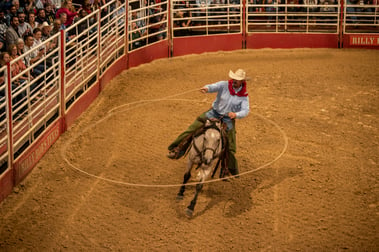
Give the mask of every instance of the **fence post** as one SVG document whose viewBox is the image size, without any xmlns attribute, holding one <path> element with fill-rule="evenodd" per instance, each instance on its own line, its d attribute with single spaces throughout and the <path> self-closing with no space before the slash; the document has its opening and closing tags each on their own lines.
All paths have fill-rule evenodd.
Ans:
<svg viewBox="0 0 379 252">
<path fill-rule="evenodd" d="M 65 43 L 66 35 L 64 30 L 61 30 L 60 33 L 60 57 L 59 55 L 60 61 L 59 59 L 60 65 L 60 81 L 61 79 L 60 86 L 60 107 L 61 127 L 61 133 L 65 132 L 67 128 L 66 120 L 65 115 L 66 115 L 65 96 L 65 54 L 66 52 L 65 47 Z"/>
<path fill-rule="evenodd" d="M 168 48 L 168 52 L 169 58 L 171 58 L 173 54 L 173 34 L 172 32 L 173 28 L 172 17 L 173 11 L 171 8 L 172 4 L 172 0 L 168 0 L 167 3 L 167 30 Z"/>
<path fill-rule="evenodd" d="M 246 26 L 247 21 L 246 16 L 247 18 L 246 11 L 246 0 L 243 0 L 242 3 L 243 4 L 242 9 L 242 21 L 241 19 L 242 27 L 242 49 L 246 49 L 246 39 L 247 33 L 246 29 L 247 25 Z"/>
<path fill-rule="evenodd" d="M 101 12 L 102 10 L 100 6 L 98 9 L 98 15 L 97 19 L 98 21 L 98 25 L 97 46 L 97 79 L 100 83 L 99 84 L 99 89 L 98 93 L 101 93 L 102 89 L 101 83 L 100 80 L 100 70 L 101 72 L 100 65 L 100 58 L 101 48 L 102 46 L 100 42 L 101 42 L 101 32 L 102 34 L 101 27 L 101 21 L 102 23 L 101 16 Z"/>
<path fill-rule="evenodd" d="M 125 7 L 125 27 L 124 25 L 125 33 L 124 32 L 125 40 L 125 50 L 124 52 L 126 56 L 126 69 L 130 68 L 129 67 L 129 32 L 128 28 L 129 24 L 129 2 L 130 1 L 126 0 Z"/>
<path fill-rule="evenodd" d="M 5 75 L 4 74 L 7 86 L 6 90 L 6 94 L 7 113 L 6 113 L 8 125 L 7 124 L 8 133 L 7 131 L 8 137 L 8 168 L 9 166 L 11 170 L 12 168 L 13 177 L 12 186 L 16 186 L 16 171 L 14 168 L 14 161 L 13 134 L 13 121 L 12 104 L 13 106 L 12 97 L 12 91 L 11 80 L 10 76 L 11 72 L 10 62 L 8 62 L 7 65 L 7 71 Z"/>
<path fill-rule="evenodd" d="M 345 7 L 345 2 L 344 0 L 340 0 L 340 13 L 339 19 L 340 19 L 338 23 L 339 23 L 339 48 L 343 48 L 343 37 L 344 31 L 343 27 L 345 27 L 345 21 L 346 23 L 345 14 L 345 10 L 344 5 Z"/>
</svg>

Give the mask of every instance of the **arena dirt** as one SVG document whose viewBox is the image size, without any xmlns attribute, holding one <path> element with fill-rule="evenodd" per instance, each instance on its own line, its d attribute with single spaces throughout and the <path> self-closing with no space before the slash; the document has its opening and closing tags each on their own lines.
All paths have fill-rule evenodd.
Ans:
<svg viewBox="0 0 379 252">
<path fill-rule="evenodd" d="M 0 250 L 5 251 L 346 251 L 379 251 L 379 168 L 379 50 L 302 49 L 290 50 L 275 50 L 267 49 L 203 54 L 160 60 L 123 72 L 110 83 L 91 106 L 54 145 L 29 175 L 0 206 Z M 191 220 L 187 218 L 184 211 L 194 193 L 194 186 L 188 187 L 183 202 L 176 203 L 175 198 L 186 164 L 185 158 L 175 161 L 166 158 L 166 150 L 171 141 L 195 119 L 198 114 L 209 108 L 214 98 L 213 94 L 201 94 L 197 89 L 206 84 L 226 79 L 228 71 L 244 68 L 250 77 L 248 84 L 251 112 L 249 116 L 237 122 L 237 156 L 242 174 L 240 178 L 225 182 L 216 181 L 205 185 Z"/>
</svg>

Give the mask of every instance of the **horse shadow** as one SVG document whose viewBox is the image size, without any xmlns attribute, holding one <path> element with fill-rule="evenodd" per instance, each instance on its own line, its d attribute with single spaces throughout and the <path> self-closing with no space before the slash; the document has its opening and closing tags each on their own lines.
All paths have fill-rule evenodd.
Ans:
<svg viewBox="0 0 379 252">
<path fill-rule="evenodd" d="M 269 168 L 245 175 L 238 178 L 234 178 L 227 181 L 221 181 L 213 183 L 208 183 L 204 186 L 203 190 L 199 196 L 199 201 L 202 197 L 205 202 L 203 205 L 199 204 L 195 210 L 192 218 L 196 218 L 205 215 L 212 209 L 218 206 L 222 212 L 222 216 L 229 218 L 236 217 L 253 209 L 256 204 L 254 202 L 254 191 L 259 190 L 266 190 L 271 188 L 285 180 L 300 175 L 303 171 L 297 168 L 281 167 L 279 168 Z M 184 199 L 181 204 L 176 203 L 175 207 L 178 218 L 187 218 L 185 214 L 185 209 L 191 200 L 195 192 L 195 186 L 189 186 Z"/>
</svg>

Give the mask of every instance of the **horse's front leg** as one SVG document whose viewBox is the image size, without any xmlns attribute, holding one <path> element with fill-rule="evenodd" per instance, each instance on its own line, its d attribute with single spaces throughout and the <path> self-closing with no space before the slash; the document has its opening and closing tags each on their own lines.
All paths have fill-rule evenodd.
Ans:
<svg viewBox="0 0 379 252">
<path fill-rule="evenodd" d="M 196 186 L 196 191 L 194 197 L 190 203 L 186 210 L 186 214 L 188 217 L 192 217 L 197 200 L 198 196 L 202 190 L 204 182 L 209 176 L 211 172 L 211 170 L 209 166 L 208 167 L 203 165 L 201 166 L 199 173 L 199 182 Z"/>
<path fill-rule="evenodd" d="M 194 209 L 197 202 L 197 198 L 200 192 L 202 191 L 203 185 L 204 180 L 203 179 L 197 184 L 196 185 L 196 191 L 194 197 L 190 203 L 186 210 L 186 215 L 191 218 L 193 215 Z"/>
<path fill-rule="evenodd" d="M 181 186 L 176 198 L 177 201 L 182 200 L 184 196 L 185 186 L 186 182 L 187 183 L 191 176 L 191 172 L 193 164 L 191 161 L 188 161 L 187 166 L 186 172 L 185 172 L 183 181 L 182 186 Z"/>
</svg>

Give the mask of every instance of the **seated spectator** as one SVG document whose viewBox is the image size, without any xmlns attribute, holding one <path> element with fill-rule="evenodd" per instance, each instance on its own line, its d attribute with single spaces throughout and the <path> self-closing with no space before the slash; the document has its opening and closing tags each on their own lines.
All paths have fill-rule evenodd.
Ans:
<svg viewBox="0 0 379 252">
<path fill-rule="evenodd" d="M 149 28 L 149 34 L 153 34 L 156 33 L 161 30 L 161 24 L 158 23 L 162 20 L 163 16 L 164 15 L 160 14 L 162 12 L 162 8 L 159 6 L 153 6 L 155 3 L 152 1 L 151 0 L 149 11 L 149 23 L 152 24 L 157 24 L 155 25 L 151 25 Z M 161 39 L 161 38 L 160 34 L 156 34 L 149 42 L 154 42 Z"/>
<path fill-rule="evenodd" d="M 43 22 L 47 22 L 49 25 L 49 22 L 46 16 L 45 9 L 41 8 L 43 9 L 38 9 L 37 11 L 37 15 L 35 21 L 40 25 L 44 24 L 43 23 Z"/>
<path fill-rule="evenodd" d="M 131 50 L 136 49 L 142 46 L 141 40 L 138 39 L 141 37 L 141 31 L 139 30 L 137 25 L 136 22 L 132 22 L 131 24 L 132 30 L 132 39 L 131 37 L 132 44 L 130 48 Z"/>
<path fill-rule="evenodd" d="M 4 71 L 0 71 L 0 88 L 1 86 L 0 93 L 0 102 L 1 106 L 0 111 L 0 122 L 3 123 L 6 118 L 5 107 L 5 91 L 3 86 L 5 85 L 5 80 Z M 0 69 L 3 66 L 1 60 L 0 62 Z M 5 127 L 4 125 L 3 127 Z"/>
<path fill-rule="evenodd" d="M 159 27 L 158 31 L 163 31 L 158 34 L 157 35 L 157 40 L 159 41 L 165 39 L 167 37 L 167 33 L 166 31 L 167 25 L 166 21 L 167 15 L 168 14 L 164 13 L 161 15 L 161 19 L 160 22 L 164 22 L 160 24 Z"/>
<path fill-rule="evenodd" d="M 93 3 L 93 9 L 95 10 L 100 8 L 100 7 L 105 5 L 106 4 L 106 0 L 94 0 Z"/>
<path fill-rule="evenodd" d="M 72 66 L 76 61 L 75 57 L 73 55 L 73 50 L 75 50 L 75 43 L 69 43 L 71 44 L 66 44 L 66 58 L 67 66 Z M 67 28 L 65 24 L 67 19 L 67 14 L 63 12 L 61 13 L 60 14 L 60 19 L 61 25 L 60 30 L 61 30 L 65 31 L 66 29 Z M 65 32 L 66 42 L 68 42 L 73 39 L 76 35 L 74 34 L 70 35 L 66 32 Z"/>
<path fill-rule="evenodd" d="M 274 19 L 275 19 L 276 9 L 274 6 L 270 6 L 265 8 L 265 12 L 269 15 L 267 16 L 268 20 L 267 22 L 269 23 Z M 273 5 L 275 4 L 274 0 L 265 0 L 265 4 L 269 5 Z"/>
<path fill-rule="evenodd" d="M 0 55 L 0 61 L 1 67 L 6 65 L 9 61 L 10 63 L 10 56 L 8 52 L 2 52 Z"/>
<path fill-rule="evenodd" d="M 360 12 L 364 15 L 360 17 L 362 23 L 371 23 L 371 21 L 375 18 L 372 16 L 371 18 L 370 15 L 375 15 L 374 14 L 375 10 L 376 9 L 370 6 L 374 4 L 374 0 L 360 0 Z"/>
<path fill-rule="evenodd" d="M 33 33 L 33 29 L 38 27 L 38 23 L 35 20 L 35 13 L 32 11 L 28 13 L 28 22 L 30 26 L 32 29 L 31 34 Z"/>
<path fill-rule="evenodd" d="M 43 58 L 45 53 L 43 49 L 35 48 L 34 45 L 34 39 L 33 35 L 29 34 L 27 36 L 26 34 L 24 41 L 25 45 L 24 48 L 25 52 L 29 52 L 25 57 L 26 66 L 28 67 L 33 65 L 36 62 Z M 33 77 L 37 77 L 45 71 L 45 67 L 43 62 L 41 62 L 33 67 L 32 72 Z"/>
<path fill-rule="evenodd" d="M 1 50 L 1 49 L 5 50 L 6 46 L 6 32 L 8 28 L 7 23 L 6 25 L 6 20 L 4 16 L 4 10 L 0 10 L 0 40 L 2 44 L 2 47 L 0 47 L 0 52 Z"/>
<path fill-rule="evenodd" d="M 24 7 L 26 11 L 26 13 L 30 13 L 33 12 L 36 16 L 37 12 L 36 1 L 34 0 L 27 0 L 25 1 L 25 5 Z"/>
<path fill-rule="evenodd" d="M 1 37 L 0 39 L 0 52 L 5 52 L 6 50 L 6 46 L 5 39 L 4 41 Z"/>
<path fill-rule="evenodd" d="M 66 15 L 66 21 L 65 23 L 61 23 L 63 24 L 67 27 L 71 25 L 72 24 L 74 19 L 77 14 L 76 10 L 75 9 L 72 4 L 72 0 L 64 0 L 62 4 L 62 7 L 57 10 L 56 14 L 56 18 L 60 18 L 61 13 L 65 13 Z"/>
<path fill-rule="evenodd" d="M 0 24 L 4 24 L 7 25 L 7 21 L 5 15 L 6 14 L 5 9 L 1 8 L 0 9 Z"/>
<path fill-rule="evenodd" d="M 125 13 L 125 9 L 122 2 L 119 0 L 117 0 L 116 3 L 117 12 L 114 14 L 112 14 L 112 18 L 116 18 L 126 16 L 124 15 Z M 118 21 L 118 25 L 121 26 L 124 24 L 124 18 L 119 18 Z M 123 32 L 123 29 L 122 30 Z"/>
<path fill-rule="evenodd" d="M 28 33 L 32 33 L 32 28 L 29 23 L 25 22 L 26 14 L 22 12 L 18 13 L 19 24 L 18 27 L 18 32 L 21 38 L 25 36 Z"/>
<path fill-rule="evenodd" d="M 26 95 L 26 92 L 21 92 L 15 97 L 12 96 L 12 106 L 13 110 L 15 110 L 20 107 L 21 104 L 20 104 Z M 9 53 L 8 52 L 4 52 L 0 54 L 0 67 L 5 65 L 11 61 L 11 58 Z M 12 68 L 12 80 L 11 87 L 12 93 L 13 94 L 23 85 L 17 80 L 19 79 L 14 79 L 13 76 L 15 76 L 13 72 L 14 71 Z M 22 108 L 24 109 L 19 110 L 13 119 L 16 120 L 19 118 L 21 119 L 23 114 L 26 109 L 26 107 Z"/>
<path fill-rule="evenodd" d="M 12 1 L 10 0 L 4 0 L 0 1 L 0 9 L 4 11 L 5 13 L 5 11 L 10 9 L 12 4 Z"/>
<path fill-rule="evenodd" d="M 86 14 L 91 14 L 93 11 L 93 7 L 90 0 L 84 0 L 83 4 L 82 5 L 82 9 L 86 11 L 88 13 Z"/>
<path fill-rule="evenodd" d="M 12 4 L 10 10 L 9 8 L 9 12 L 6 15 L 7 25 L 10 26 L 11 24 L 11 20 L 13 16 L 17 16 L 17 10 L 16 6 Z"/>
<path fill-rule="evenodd" d="M 12 78 L 17 75 L 19 74 L 27 68 L 25 64 L 22 59 L 22 58 L 19 57 L 18 53 L 18 49 L 16 44 L 13 44 L 9 46 L 8 52 L 10 56 L 10 60 L 13 60 L 18 59 L 16 62 L 12 64 L 11 70 L 11 74 Z M 16 79 L 14 82 L 17 86 L 24 84 L 28 80 L 28 76 L 24 74 Z"/>
<path fill-rule="evenodd" d="M 300 12 L 301 11 L 301 7 L 299 6 L 288 6 L 287 9 L 288 12 L 292 12 L 292 13 L 296 12 Z M 291 5 L 298 5 L 300 4 L 300 0 L 286 0 L 286 4 Z"/>
<path fill-rule="evenodd" d="M 6 33 L 6 45 L 8 46 L 17 42 L 17 39 L 21 38 L 18 32 L 18 27 L 19 23 L 18 16 L 13 16 L 11 20 L 11 24 L 7 30 Z"/>
<path fill-rule="evenodd" d="M 264 12 L 264 8 L 261 6 L 254 6 L 253 8 L 248 11 L 250 12 Z M 253 5 L 262 5 L 264 2 L 264 0 L 250 0 L 250 3 Z"/>
<path fill-rule="evenodd" d="M 144 37 L 147 33 L 146 24 L 143 19 L 140 19 L 140 18 L 137 11 L 135 10 L 133 10 L 131 14 L 132 14 L 132 19 L 135 23 L 138 28 L 140 29 L 142 37 L 143 35 Z"/>
<path fill-rule="evenodd" d="M 24 40 L 20 38 L 20 39 L 17 40 L 17 55 L 19 56 L 23 55 L 24 51 Z M 26 63 L 24 59 L 23 59 L 25 66 L 26 64 Z"/>
<path fill-rule="evenodd" d="M 41 41 L 46 41 L 49 37 L 50 39 L 51 34 L 52 26 L 45 21 L 45 23 L 44 21 L 40 27 L 42 36 L 41 38 Z"/>
<path fill-rule="evenodd" d="M 57 47 L 58 43 L 57 39 L 50 40 L 49 39 L 51 36 L 52 25 L 50 25 L 46 22 L 44 22 L 41 26 L 41 41 L 44 42 L 48 40 L 50 41 L 47 42 L 46 47 L 46 53 L 48 53 Z M 48 61 L 47 60 L 47 65 L 50 66 L 52 65 L 52 60 L 50 57 Z"/>
<path fill-rule="evenodd" d="M 204 16 L 205 18 L 207 10 L 208 6 L 210 6 L 212 2 L 212 0 L 195 0 L 195 5 L 194 7 L 199 9 L 194 10 L 193 13 L 194 16 Z M 232 3 L 232 1 L 229 2 Z"/>
<path fill-rule="evenodd" d="M 67 26 L 65 24 L 67 21 L 67 14 L 63 12 L 61 13 L 60 14 L 60 24 L 61 22 L 60 30 L 66 30 Z M 66 35 L 66 42 L 67 42 L 73 38 L 75 37 L 75 35 L 71 35 L 71 37 L 67 32 Z"/>
<path fill-rule="evenodd" d="M 184 29 L 180 29 L 174 30 L 174 35 L 177 36 L 186 36 L 191 35 L 191 29 L 189 28 L 191 24 L 191 12 L 189 12 L 184 9 L 177 9 L 177 10 L 174 15 L 175 19 L 176 19 L 174 25 L 177 27 L 182 28 L 186 28 Z"/>
<path fill-rule="evenodd" d="M 303 9 L 299 6 L 291 6 L 287 7 L 287 12 L 292 14 L 288 16 L 290 20 L 291 19 L 299 19 L 299 16 L 295 16 L 298 15 L 295 13 L 303 11 L 301 10 Z M 300 0 L 286 0 L 286 4 L 291 5 L 298 5 L 300 4 Z"/>
<path fill-rule="evenodd" d="M 35 28 L 33 32 L 33 36 L 34 40 L 32 48 L 38 48 L 38 50 L 43 50 L 45 52 L 49 51 L 48 44 L 47 45 L 43 44 L 42 37 L 42 30 L 39 28 Z"/>
<path fill-rule="evenodd" d="M 346 20 L 347 23 L 358 23 L 358 19 L 357 16 L 351 14 L 358 12 L 360 11 L 357 9 L 359 5 L 359 0 L 347 0 L 346 3 L 347 4 L 346 13 L 347 13 Z M 352 5 L 357 5 L 355 6 L 350 6 Z"/>
<path fill-rule="evenodd" d="M 87 31 L 88 25 L 88 20 L 85 19 L 85 18 L 88 14 L 84 9 L 80 9 L 79 11 L 79 15 L 75 18 L 75 23 L 77 23 L 77 33 L 79 37 L 78 40 L 78 42 L 84 42 L 88 39 L 88 35 L 90 32 L 91 31 Z"/>
<path fill-rule="evenodd" d="M 304 14 L 309 12 L 309 20 L 316 24 L 317 21 L 317 17 L 312 13 L 319 12 L 319 7 L 317 6 L 318 2 L 318 0 L 303 0 L 303 4 L 306 5 L 303 9 Z"/>
<path fill-rule="evenodd" d="M 335 12 L 335 9 L 336 8 L 329 6 L 334 4 L 334 1 L 332 0 L 319 0 L 319 5 L 322 5 L 322 7 L 320 7 L 320 12 L 325 12 L 323 13 L 331 12 Z"/>
<path fill-rule="evenodd" d="M 20 4 L 19 0 L 13 0 L 12 3 L 16 8 L 16 12 L 18 13 L 23 12 L 25 12 L 24 6 L 20 6 Z"/>
<path fill-rule="evenodd" d="M 35 14 L 38 14 L 38 9 L 43 9 L 44 8 L 44 4 L 45 0 L 35 0 L 35 6 L 37 10 L 37 13 Z"/>
<path fill-rule="evenodd" d="M 59 19 L 55 19 L 53 23 L 53 25 L 50 35 L 51 33 L 51 36 L 57 33 L 59 33 L 59 32 L 61 29 L 61 20 Z"/>
<path fill-rule="evenodd" d="M 131 15 L 132 15 L 132 19 L 135 24 L 135 28 L 136 30 L 138 29 L 139 36 L 142 37 L 146 36 L 147 33 L 146 24 L 143 19 L 140 19 L 136 10 L 132 10 Z M 139 39 L 138 47 L 145 45 L 146 45 L 146 39 L 141 39 L 140 41 Z M 132 28 L 133 30 L 133 25 Z"/>
<path fill-rule="evenodd" d="M 2 48 L 3 48 L 4 51 L 6 46 L 5 41 L 5 33 L 6 33 L 8 28 L 7 21 L 4 16 L 5 14 L 4 10 L 0 9 L 0 40 L 2 43 L 3 46 L 4 47 L 0 47 L 0 52 Z"/>
<path fill-rule="evenodd" d="M 212 3 L 212 7 L 216 7 L 218 8 L 213 8 L 208 11 L 210 11 L 210 15 L 217 16 L 225 16 L 227 12 L 225 8 L 225 5 L 226 1 L 224 0 L 213 0 Z M 215 17 L 217 18 L 213 19 L 213 23 L 216 24 L 226 23 L 224 17 Z M 188 9 L 183 11 L 186 12 L 188 12 L 187 11 L 191 13 L 190 9 L 189 11 L 190 5 L 188 1 L 187 1 L 185 2 L 184 3 L 184 9 Z M 192 17 L 192 14 L 191 15 Z"/>
<path fill-rule="evenodd" d="M 52 25 L 55 19 L 55 15 L 56 15 L 53 5 L 49 2 L 46 2 L 45 5 L 45 9 L 46 19 L 47 19 L 49 24 Z"/>
</svg>

